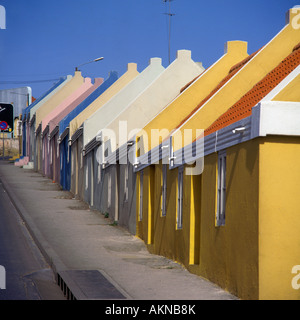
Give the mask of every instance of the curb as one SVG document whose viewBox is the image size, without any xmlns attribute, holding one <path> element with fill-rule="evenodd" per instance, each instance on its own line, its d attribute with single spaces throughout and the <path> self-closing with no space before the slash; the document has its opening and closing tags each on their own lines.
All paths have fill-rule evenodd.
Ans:
<svg viewBox="0 0 300 320">
<path fill-rule="evenodd" d="M 22 204 L 17 197 L 12 197 L 13 192 L 11 188 L 3 176 L 0 179 L 2 183 L 3 187 L 17 211 L 20 216 L 24 222 L 29 232 L 45 259 L 53 271 L 55 276 L 55 280 L 57 284 L 61 289 L 68 300 L 85 300 L 88 298 L 86 296 L 73 279 L 66 272 L 68 269 L 47 242 Z"/>
</svg>

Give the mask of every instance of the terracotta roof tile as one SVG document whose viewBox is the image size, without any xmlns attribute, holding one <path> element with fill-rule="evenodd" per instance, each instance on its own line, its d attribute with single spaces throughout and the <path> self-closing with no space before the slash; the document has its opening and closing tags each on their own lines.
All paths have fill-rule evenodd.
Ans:
<svg viewBox="0 0 300 320">
<path fill-rule="evenodd" d="M 181 87 L 180 93 L 181 93 L 186 90 L 189 86 L 201 76 L 201 74 L 199 75 L 189 82 L 182 88 Z"/>
<path fill-rule="evenodd" d="M 235 104 L 226 112 L 215 121 L 210 127 L 205 130 L 204 134 L 206 136 L 220 129 L 246 117 L 251 115 L 253 107 L 258 103 L 270 92 L 289 74 L 300 64 L 300 42 L 294 49 L 292 53 L 286 58 L 274 69 L 265 77 L 259 82 L 247 93 Z"/>
</svg>

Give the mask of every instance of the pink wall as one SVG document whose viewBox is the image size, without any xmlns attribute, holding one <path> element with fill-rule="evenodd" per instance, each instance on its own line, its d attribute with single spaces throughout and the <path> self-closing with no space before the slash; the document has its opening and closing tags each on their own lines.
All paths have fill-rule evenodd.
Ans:
<svg viewBox="0 0 300 320">
<path fill-rule="evenodd" d="M 62 103 L 56 108 L 46 117 L 42 120 L 42 130 L 44 131 L 49 124 L 49 135 L 53 131 L 60 121 L 74 109 L 83 101 L 95 90 L 103 83 L 104 79 L 102 78 L 96 78 L 93 85 L 90 78 L 85 78 L 84 84 L 78 89 Z M 53 165 L 52 161 L 56 160 L 54 156 L 50 160 L 51 155 L 50 140 L 49 142 L 48 134 L 46 134 L 43 139 L 44 153 L 43 164 L 43 173 L 48 177 L 53 179 L 51 169 Z"/>
</svg>

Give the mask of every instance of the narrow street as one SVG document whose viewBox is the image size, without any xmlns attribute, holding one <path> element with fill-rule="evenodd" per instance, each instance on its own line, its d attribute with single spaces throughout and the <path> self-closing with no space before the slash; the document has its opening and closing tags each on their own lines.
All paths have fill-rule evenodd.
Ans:
<svg viewBox="0 0 300 320">
<path fill-rule="evenodd" d="M 54 276 L 52 271 L 47 264 L 39 250 L 30 235 L 24 223 L 18 214 L 15 208 L 11 202 L 3 187 L 1 180 L 0 182 L 0 266 L 4 266 L 6 273 L 6 289 L 0 290 L 0 300 L 64 300 L 64 297 L 60 289 L 54 281 Z"/>
</svg>

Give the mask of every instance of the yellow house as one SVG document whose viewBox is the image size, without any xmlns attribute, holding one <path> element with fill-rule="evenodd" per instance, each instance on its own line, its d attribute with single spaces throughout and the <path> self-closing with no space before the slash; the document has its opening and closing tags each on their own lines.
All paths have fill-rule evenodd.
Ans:
<svg viewBox="0 0 300 320">
<path fill-rule="evenodd" d="M 287 23 L 281 32 L 259 51 L 234 66 L 219 84 L 208 91 L 189 115 L 175 119 L 168 132 L 156 145 L 152 143 L 149 151 L 137 153 L 137 235 L 146 242 L 150 251 L 175 260 L 186 266 L 188 270 L 212 281 L 243 299 L 300 299 L 297 274 L 300 269 L 298 258 L 300 240 L 297 203 L 300 177 L 298 168 L 300 147 L 299 48 L 300 30 L 293 27 L 294 10 L 289 10 Z M 197 154 L 197 145 L 203 148 L 199 157 L 200 174 L 195 174 L 199 168 L 189 165 Z M 193 130 L 192 143 L 186 144 L 184 138 L 185 129 Z M 137 143 L 139 149 L 144 146 L 147 129 L 141 135 L 143 143 L 139 145 L 139 137 Z M 196 128 L 204 128 L 204 134 L 198 139 Z M 157 116 L 155 129 L 164 129 Z M 150 156 L 156 161 L 147 164 L 144 160 Z M 183 156 L 183 162 L 175 162 Z M 161 150 L 169 148 L 168 152 Z"/>
<path fill-rule="evenodd" d="M 196 78 L 185 86 L 178 97 L 171 102 L 153 119 L 149 122 L 137 136 L 137 152 L 139 156 L 147 155 L 148 150 L 157 147 L 162 140 L 166 139 L 172 130 L 180 124 L 181 120 L 189 116 L 198 105 L 200 101 L 204 100 L 210 92 L 215 90 L 223 83 L 222 79 L 227 78 L 231 68 L 242 60 L 250 58 L 247 52 L 247 43 L 242 41 L 230 41 L 226 43 L 224 55 L 216 62 Z M 150 186 L 150 177 L 154 169 L 153 167 L 148 167 L 142 172 L 143 179 L 140 178 L 140 173 L 138 173 L 137 186 L 137 214 L 137 236 L 145 240 L 146 244 L 152 244 L 153 240 L 153 215 L 148 216 L 148 212 L 152 211 L 153 204 L 147 200 L 147 198 L 141 195 L 143 188 L 148 191 L 154 186 Z M 159 130 L 160 139 L 152 139 L 151 131 Z M 175 252 L 172 248 L 170 252 Z M 139 199 L 144 198 L 143 201 Z"/>
<path fill-rule="evenodd" d="M 154 129 L 163 129 L 159 133 L 162 140 L 166 138 L 172 130 L 177 127 L 179 123 L 178 121 L 186 118 L 190 115 L 203 99 L 205 99 L 210 92 L 217 87 L 224 77 L 228 75 L 231 68 L 238 63 L 249 56 L 247 52 L 247 43 L 242 41 L 228 41 L 225 45 L 224 55 L 210 67 L 183 88 L 182 89 L 180 94 L 172 101 L 153 119 L 144 127 L 142 132 L 137 136 L 141 142 L 138 147 L 141 155 L 147 152 L 158 145 L 160 141 L 152 140 L 151 137 L 151 131 Z M 143 140 L 148 141 L 147 143 L 143 143 Z"/>
<path fill-rule="evenodd" d="M 211 150 L 204 159 L 205 167 L 201 177 L 191 176 L 191 183 L 200 178 L 202 183 L 196 186 L 197 200 L 191 200 L 190 221 L 190 270 L 209 279 L 244 299 L 292 299 L 299 300 L 300 294 L 292 280 L 297 276 L 291 272 L 299 263 L 298 254 L 300 245 L 297 196 L 299 188 L 300 172 L 297 168 L 300 145 L 299 129 L 300 125 L 300 89 L 300 51 L 298 47 L 261 81 L 256 84 L 247 94 L 205 130 L 205 140 L 209 141 L 213 137 L 212 143 L 217 150 Z M 194 227 L 197 220 L 200 228 Z"/>
</svg>

